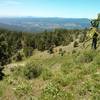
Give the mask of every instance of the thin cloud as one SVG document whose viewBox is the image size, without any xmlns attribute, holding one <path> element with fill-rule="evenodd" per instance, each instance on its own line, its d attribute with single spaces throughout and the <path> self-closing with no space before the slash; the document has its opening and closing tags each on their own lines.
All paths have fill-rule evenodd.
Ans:
<svg viewBox="0 0 100 100">
<path fill-rule="evenodd" d="M 20 5 L 22 2 L 18 0 L 4 0 L 6 1 L 2 0 L 0 2 L 1 7 L 2 6 L 13 5 Z"/>
<path fill-rule="evenodd" d="M 10 0 L 5 3 L 10 4 L 14 4 L 15 5 L 20 4 L 22 3 L 18 1 L 14 1 Z"/>
</svg>

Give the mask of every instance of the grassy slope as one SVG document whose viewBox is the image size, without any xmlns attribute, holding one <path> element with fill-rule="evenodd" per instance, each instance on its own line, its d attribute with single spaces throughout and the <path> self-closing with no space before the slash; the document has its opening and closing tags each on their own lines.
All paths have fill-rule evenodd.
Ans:
<svg viewBox="0 0 100 100">
<path fill-rule="evenodd" d="M 49 100 L 100 100 L 100 52 L 99 48 L 95 51 L 90 49 L 90 47 L 89 47 L 86 49 L 84 49 L 80 47 L 74 49 L 73 47 L 72 49 L 72 44 L 71 44 L 68 46 L 62 48 L 66 50 L 66 54 L 63 56 L 61 56 L 57 53 L 50 55 L 48 53 L 44 52 L 38 52 L 36 51 L 32 57 L 22 62 L 15 64 L 8 65 L 5 70 L 6 76 L 4 80 L 0 82 L 0 99 L 3 100 Z M 29 63 L 29 62 L 33 63 L 36 65 L 41 65 L 43 69 L 41 75 L 38 77 L 34 79 L 30 80 L 25 79 L 22 74 L 23 72 L 22 68 L 23 69 L 26 68 L 25 64 Z M 58 46 L 57 50 L 59 48 Z"/>
</svg>

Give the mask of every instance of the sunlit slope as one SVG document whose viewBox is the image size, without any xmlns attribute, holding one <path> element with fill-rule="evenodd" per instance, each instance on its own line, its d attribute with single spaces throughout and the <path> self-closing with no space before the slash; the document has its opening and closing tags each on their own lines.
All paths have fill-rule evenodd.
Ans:
<svg viewBox="0 0 100 100">
<path fill-rule="evenodd" d="M 4 71 L 6 75 L 3 81 L 0 82 L 0 99 L 3 100 L 99 100 L 100 98 L 100 53 L 99 40 L 98 42 L 98 46 L 97 50 L 92 50 L 91 47 L 91 40 L 87 42 L 86 43 L 84 48 L 82 44 L 79 44 L 75 49 L 73 46 L 74 42 L 73 42 L 67 46 L 62 46 L 56 47 L 54 51 L 55 51 L 54 54 L 50 54 L 46 51 L 42 52 L 37 51 L 37 50 L 33 52 L 33 56 L 29 58 L 28 58 L 24 61 L 8 65 L 6 67 Z M 61 48 L 65 51 L 64 55 L 59 54 L 59 49 Z"/>
</svg>

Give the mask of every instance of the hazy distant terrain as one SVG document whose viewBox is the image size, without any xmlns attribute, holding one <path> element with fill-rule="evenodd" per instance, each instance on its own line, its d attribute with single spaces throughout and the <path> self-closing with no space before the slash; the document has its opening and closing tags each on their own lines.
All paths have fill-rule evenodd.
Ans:
<svg viewBox="0 0 100 100">
<path fill-rule="evenodd" d="M 89 19 L 83 18 L 41 18 L 27 17 L 23 18 L 25 17 L 20 18 L 22 17 L 18 18 L 20 17 L 16 18 L 0 18 L 0 28 L 4 28 L 12 30 L 22 31 L 31 32 L 40 32 L 46 30 L 52 30 L 56 28 L 72 29 L 81 29 L 88 28 L 90 26 L 90 22 Z"/>
</svg>

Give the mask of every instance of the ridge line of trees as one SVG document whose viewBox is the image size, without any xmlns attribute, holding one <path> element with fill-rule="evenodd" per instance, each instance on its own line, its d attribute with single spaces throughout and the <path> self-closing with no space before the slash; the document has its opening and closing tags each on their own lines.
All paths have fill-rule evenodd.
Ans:
<svg viewBox="0 0 100 100">
<path fill-rule="evenodd" d="M 64 46 L 69 44 L 71 42 L 78 38 L 79 38 L 80 35 L 84 35 L 85 32 L 86 34 L 86 30 L 73 30 L 59 29 L 55 29 L 55 30 L 51 32 L 45 31 L 44 32 L 35 34 L 23 32 L 10 31 L 5 29 L 0 29 L 0 68 L 0 72 L 2 72 L 2 68 L 1 66 L 3 66 L 7 64 L 12 62 L 13 60 L 15 61 L 19 61 L 26 57 L 31 56 L 34 49 L 37 49 L 41 51 L 48 50 L 50 50 L 51 46 L 53 45 L 57 46 L 64 45 Z"/>
</svg>

